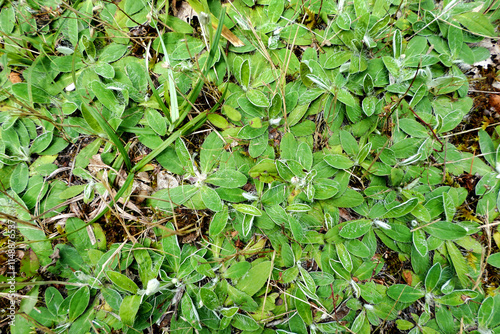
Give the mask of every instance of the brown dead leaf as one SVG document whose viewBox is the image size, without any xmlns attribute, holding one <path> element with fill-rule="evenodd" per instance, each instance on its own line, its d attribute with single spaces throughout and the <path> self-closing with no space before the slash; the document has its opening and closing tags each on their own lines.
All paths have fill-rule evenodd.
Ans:
<svg viewBox="0 0 500 334">
<path fill-rule="evenodd" d="M 233 46 L 237 47 L 241 47 L 245 45 L 239 38 L 235 35 L 225 26 L 223 26 L 222 30 L 221 35 L 229 41 Z M 217 29 L 217 24 L 213 23 L 212 24 L 213 28 L 216 29 Z"/>
<path fill-rule="evenodd" d="M 403 273 L 403 277 L 405 281 L 406 281 L 408 285 L 411 285 L 412 283 L 412 278 L 413 280 L 412 273 L 408 270 L 404 270 Z"/>
<path fill-rule="evenodd" d="M 354 219 L 351 215 L 347 210 L 343 208 L 339 208 L 339 216 L 345 221 L 347 221 L 354 220 Z"/>
<path fill-rule="evenodd" d="M 492 108 L 498 113 L 500 113 L 500 95 L 495 94 L 491 94 L 489 98 L 489 103 L 491 108 Z"/>
<path fill-rule="evenodd" d="M 190 24 L 194 16 L 198 17 L 198 15 L 188 2 L 183 1 L 180 4 L 177 12 L 175 16 L 180 19 Z M 245 45 L 239 38 L 235 35 L 224 25 L 222 29 L 221 35 L 229 41 L 233 46 L 237 47 L 241 47 Z M 213 21 L 215 18 L 212 14 L 212 27 L 217 30 L 217 23 Z"/>
<path fill-rule="evenodd" d="M 13 84 L 15 83 L 19 83 L 23 81 L 21 75 L 19 73 L 15 72 L 11 72 L 9 75 L 9 79 Z"/>
<path fill-rule="evenodd" d="M 96 154 L 91 157 L 88 167 L 89 171 L 93 174 L 97 173 L 99 171 L 108 167 L 102 160 L 100 154 Z"/>
</svg>

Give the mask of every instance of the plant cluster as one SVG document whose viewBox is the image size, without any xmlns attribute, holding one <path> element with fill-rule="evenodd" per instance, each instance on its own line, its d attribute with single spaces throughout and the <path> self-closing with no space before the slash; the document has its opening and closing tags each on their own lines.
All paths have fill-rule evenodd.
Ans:
<svg viewBox="0 0 500 334">
<path fill-rule="evenodd" d="M 494 23 L 500 18 L 499 1 L 474 2 L 418 0 L 332 1 L 236 0 L 229 3 L 189 0 L 181 5 L 192 10 L 191 25 L 167 1 L 49 1 L 1 2 L 0 97 L 0 222 L 16 221 L 19 243 L 27 246 L 19 265 L 18 288 L 30 297 L 21 302 L 11 333 L 27 333 L 33 327 L 52 333 L 141 333 L 152 327 L 182 333 L 367 333 L 386 327 L 413 333 L 500 333 L 500 302 L 498 283 L 500 232 L 497 227 L 500 186 L 500 128 L 477 130 L 481 156 L 458 149 L 448 139 L 473 106 L 466 69 L 490 56 L 488 49 L 476 45 L 484 38 L 496 36 Z M 456 181 L 459 175 L 474 175 L 479 179 L 471 190 Z M 123 229 L 123 239 L 115 240 L 109 231 Z"/>
</svg>

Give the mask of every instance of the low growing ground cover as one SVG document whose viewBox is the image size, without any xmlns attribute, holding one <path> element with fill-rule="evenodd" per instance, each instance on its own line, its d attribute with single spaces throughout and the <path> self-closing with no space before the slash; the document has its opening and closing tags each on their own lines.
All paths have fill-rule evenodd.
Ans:
<svg viewBox="0 0 500 334">
<path fill-rule="evenodd" d="M 27 0 L 1 1 L 0 22 L 0 220 L 2 224 L 2 330 L 23 334 L 32 332 L 61 333 L 350 333 L 391 332 L 428 333 L 500 333 L 500 232 L 497 218 L 500 199 L 500 129 L 497 125 L 499 62 L 483 42 L 497 42 L 500 1 L 369 0 L 331 1 L 237 0 L 225 3 L 205 0 L 172 1 Z"/>
</svg>

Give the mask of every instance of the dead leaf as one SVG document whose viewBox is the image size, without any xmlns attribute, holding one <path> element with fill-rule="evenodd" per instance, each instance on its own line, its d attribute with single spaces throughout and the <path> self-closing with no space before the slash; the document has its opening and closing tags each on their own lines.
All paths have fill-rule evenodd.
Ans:
<svg viewBox="0 0 500 334">
<path fill-rule="evenodd" d="M 408 270 L 404 270 L 403 272 L 403 276 L 404 280 L 408 283 L 407 284 L 411 285 L 412 284 L 412 280 L 413 278 L 412 273 Z"/>
<path fill-rule="evenodd" d="M 190 24 L 191 21 L 193 17 L 197 15 L 193 8 L 190 6 L 188 2 L 183 1 L 180 5 L 176 17 Z"/>
<path fill-rule="evenodd" d="M 10 72 L 9 76 L 9 80 L 14 84 L 15 83 L 19 83 L 23 81 L 21 75 L 19 73 L 15 72 Z"/>
<path fill-rule="evenodd" d="M 193 17 L 198 17 L 199 16 L 196 10 L 187 2 L 182 2 L 176 16 L 180 19 L 188 23 L 190 23 Z M 241 47 L 245 45 L 244 43 L 225 26 L 223 26 L 222 30 L 221 35 L 229 41 L 233 46 L 237 47 Z M 211 13 L 211 19 L 212 27 L 216 30 L 218 26 L 218 19 Z M 195 6 L 199 6 L 197 11 L 201 11 L 201 3 L 197 2 L 192 2 Z"/>
<path fill-rule="evenodd" d="M 137 179 L 145 183 L 150 183 L 151 181 L 151 179 L 148 173 L 146 172 L 138 172 L 136 175 L 136 179 Z"/>
<path fill-rule="evenodd" d="M 177 187 L 179 184 L 176 178 L 169 173 L 165 171 L 160 171 L 157 175 L 157 187 L 156 189 L 157 191 L 162 189 L 171 188 Z"/>
<path fill-rule="evenodd" d="M 498 113 L 500 113 L 500 95 L 495 94 L 491 94 L 489 98 L 489 103 L 491 108 L 493 109 Z"/>
<path fill-rule="evenodd" d="M 246 45 L 235 35 L 225 26 L 223 26 L 222 30 L 221 35 L 229 41 L 232 45 L 236 47 L 241 47 Z M 217 24 L 216 24 L 212 22 L 212 25 L 214 29 L 217 29 Z"/>
<path fill-rule="evenodd" d="M 102 160 L 100 153 L 92 156 L 89 162 L 88 168 L 91 173 L 94 174 L 101 170 L 102 170 L 108 167 Z"/>
<path fill-rule="evenodd" d="M 87 225 L 86 230 L 92 245 L 95 245 L 97 241 L 92 227 L 91 225 Z"/>
</svg>

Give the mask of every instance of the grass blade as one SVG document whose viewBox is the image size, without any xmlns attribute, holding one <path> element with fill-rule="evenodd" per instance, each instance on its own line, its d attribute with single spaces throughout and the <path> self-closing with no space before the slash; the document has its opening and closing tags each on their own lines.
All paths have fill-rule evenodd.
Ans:
<svg viewBox="0 0 500 334">
<path fill-rule="evenodd" d="M 111 127 L 106 121 L 100 113 L 99 113 L 93 108 L 89 106 L 88 107 L 84 104 L 82 104 L 82 108 L 85 108 L 94 118 L 98 122 L 101 127 L 106 133 L 112 142 L 114 143 L 123 159 L 127 169 L 129 172 L 132 168 L 132 164 L 127 152 L 124 147 L 120 139 L 115 132 Z"/>
<path fill-rule="evenodd" d="M 175 123 L 179 118 L 179 108 L 177 99 L 177 95 L 175 86 L 175 82 L 169 58 L 166 47 L 163 40 L 157 27 L 156 28 L 161 44 L 164 54 L 164 59 L 167 71 L 169 96 L 170 96 L 170 118 L 172 123 Z"/>
<path fill-rule="evenodd" d="M 222 29 L 223 24 L 219 24 L 215 33 L 208 57 L 205 63 L 202 76 L 201 75 L 196 84 L 190 94 L 188 98 L 181 106 L 182 114 L 179 119 L 179 123 L 184 119 L 191 109 L 193 105 L 197 99 L 200 93 L 204 83 L 203 79 L 206 75 L 210 69 L 209 65 L 213 60 L 215 56 L 219 43 L 221 35 Z M 226 10 L 223 6 L 219 18 L 219 22 L 223 22 Z"/>
<path fill-rule="evenodd" d="M 170 117 L 170 113 L 168 109 L 163 101 L 154 85 L 154 84 L 149 74 L 149 58 L 148 58 L 151 41 L 147 44 L 145 61 L 147 74 L 146 76 L 147 78 L 153 94 L 160 107 L 165 115 L 167 119 L 169 124 L 173 124 Z"/>
</svg>

